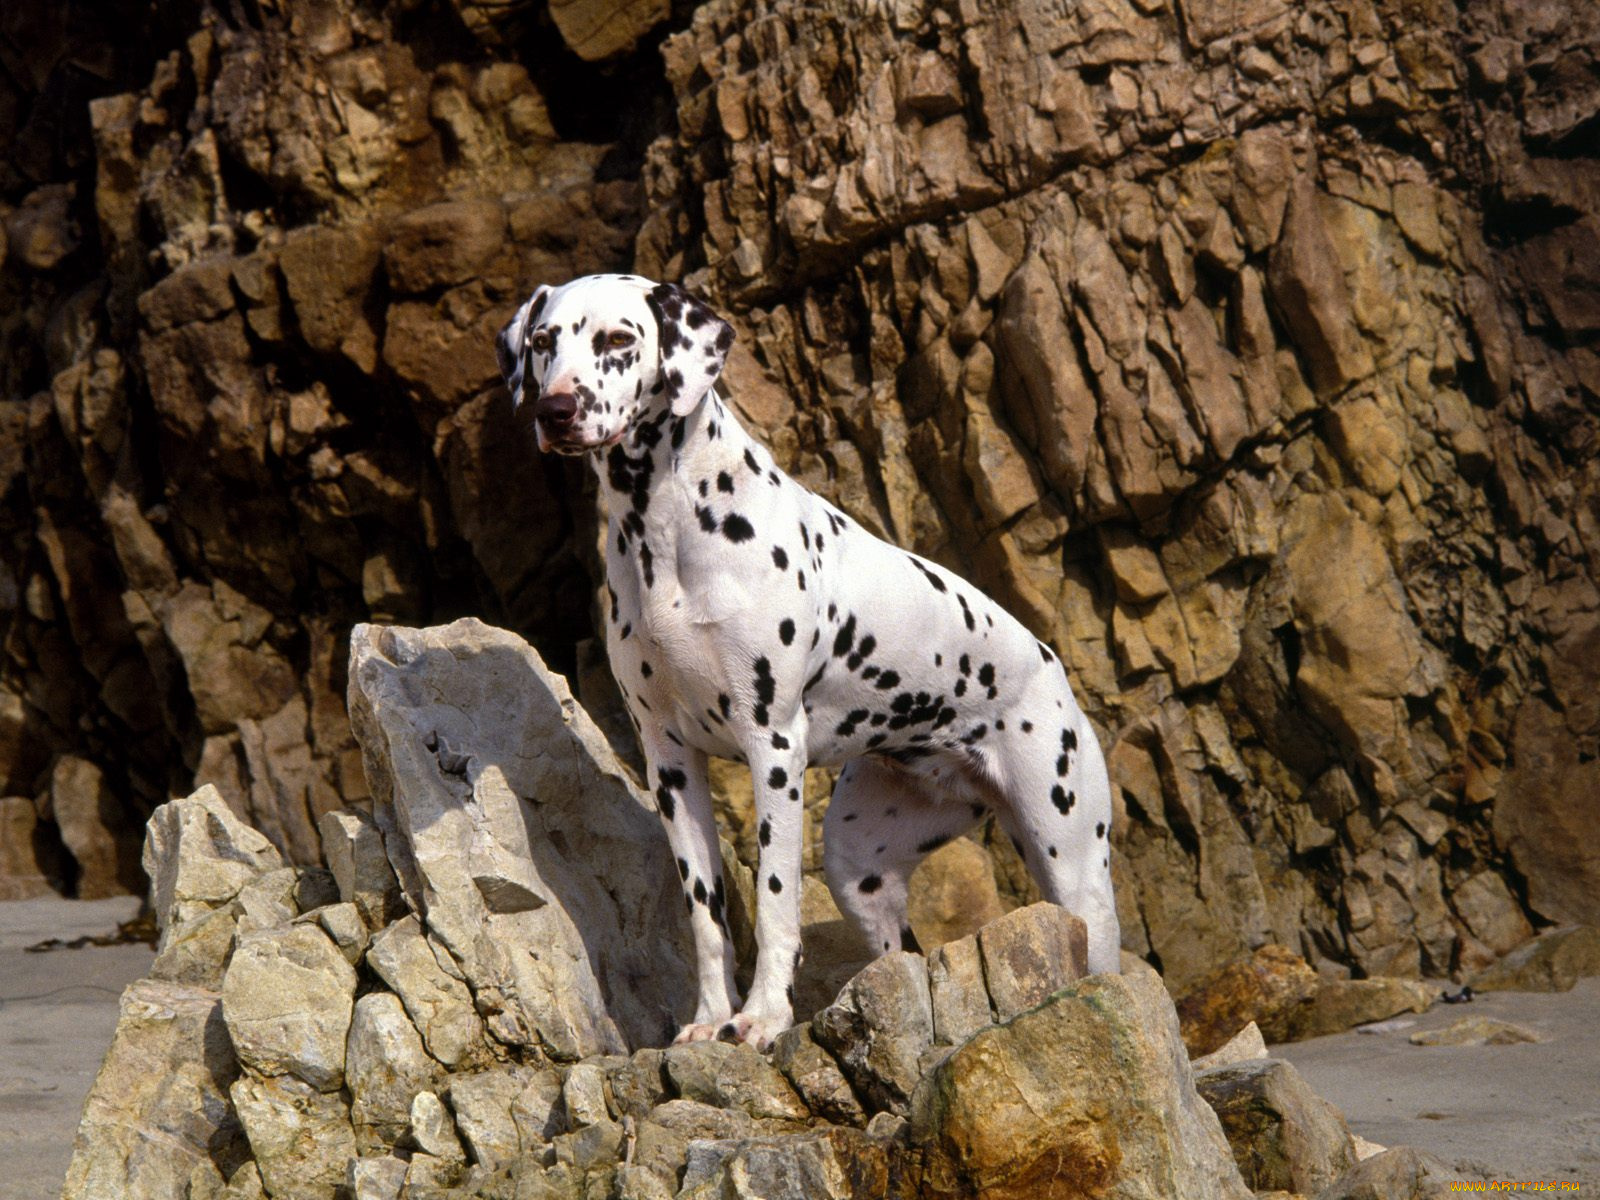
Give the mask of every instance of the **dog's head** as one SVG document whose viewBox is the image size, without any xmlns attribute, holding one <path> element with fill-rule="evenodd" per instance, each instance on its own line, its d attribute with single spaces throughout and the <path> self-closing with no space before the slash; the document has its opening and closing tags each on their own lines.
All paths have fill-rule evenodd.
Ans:
<svg viewBox="0 0 1600 1200">
<path fill-rule="evenodd" d="M 733 329 L 707 306 L 674 284 L 659 284 L 633 275 L 598 275 L 579 278 L 559 287 L 539 286 L 497 337 L 497 358 L 519 419 L 533 425 L 540 449 L 576 455 L 616 444 L 643 415 L 669 405 L 674 415 L 685 416 L 697 406 L 718 378 L 733 340 Z"/>
</svg>

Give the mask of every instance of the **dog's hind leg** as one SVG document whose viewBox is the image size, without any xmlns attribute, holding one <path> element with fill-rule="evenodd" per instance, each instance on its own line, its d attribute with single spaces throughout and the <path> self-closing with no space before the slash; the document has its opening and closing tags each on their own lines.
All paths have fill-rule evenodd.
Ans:
<svg viewBox="0 0 1600 1200">
<path fill-rule="evenodd" d="M 907 918 L 908 877 L 923 857 L 974 826 L 988 811 L 963 782 L 951 777 L 947 795 L 931 773 L 910 772 L 877 758 L 865 757 L 850 762 L 841 773 L 824 820 L 824 866 L 827 883 L 841 911 L 855 925 L 874 955 L 894 949 L 919 950 Z"/>
</svg>

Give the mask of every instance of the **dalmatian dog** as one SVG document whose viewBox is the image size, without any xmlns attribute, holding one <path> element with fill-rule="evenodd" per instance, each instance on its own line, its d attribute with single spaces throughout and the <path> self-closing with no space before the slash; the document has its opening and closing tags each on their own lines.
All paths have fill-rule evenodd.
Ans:
<svg viewBox="0 0 1600 1200">
<path fill-rule="evenodd" d="M 793 978 L 800 956 L 803 776 L 808 764 L 843 765 L 824 823 L 826 881 L 839 906 L 875 951 L 917 947 L 906 918 L 908 877 L 919 860 L 992 813 L 1020 850 L 1043 895 L 1086 921 L 1091 972 L 1119 970 L 1119 932 L 1109 868 L 1110 790 L 1101 751 L 1056 655 L 986 596 L 950 571 L 880 540 L 779 469 L 769 451 L 743 429 L 714 389 L 735 336 L 730 325 L 681 288 L 629 275 L 599 275 L 536 289 L 496 339 L 499 362 L 521 425 L 531 427 L 541 451 L 588 457 L 599 478 L 609 515 L 606 556 L 608 657 L 639 737 L 692 926 L 698 973 L 698 1007 L 676 1040 L 737 1039 L 763 1048 L 792 1022 Z M 759 840 L 757 959 L 750 993 L 738 1009 L 724 887 L 706 768 L 711 754 L 744 761 L 752 772 Z"/>
</svg>

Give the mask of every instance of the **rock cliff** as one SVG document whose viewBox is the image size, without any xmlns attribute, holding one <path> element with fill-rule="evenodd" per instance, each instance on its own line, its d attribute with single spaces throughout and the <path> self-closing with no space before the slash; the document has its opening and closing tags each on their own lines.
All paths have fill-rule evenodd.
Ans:
<svg viewBox="0 0 1600 1200">
<path fill-rule="evenodd" d="M 362 620 L 434 621 L 472 613 L 523 632 L 605 712 L 590 653 L 594 514 L 582 471 L 535 458 L 515 436 L 494 369 L 490 335 L 533 283 L 623 266 L 688 282 L 739 326 L 728 389 L 786 467 L 882 534 L 973 576 L 1059 650 L 1106 741 L 1121 808 L 1115 854 L 1128 944 L 1181 988 L 1251 948 L 1282 942 L 1330 975 L 1474 971 L 1545 923 L 1597 921 L 1600 773 L 1597 412 L 1600 265 L 1595 6 L 1474 0 L 1257 0 L 1222 7 L 1185 0 L 896 0 L 847 6 L 758 3 L 162 3 L 8 8 L 0 20 L 0 136 L 12 146 L 0 179 L 0 599 L 6 636 L 0 666 L 0 889 L 137 887 L 138 826 L 160 800 L 210 782 L 293 863 L 318 861 L 320 818 L 368 794 L 344 708 L 348 630 Z M 1009 902 L 1031 898 L 1009 850 L 991 845 Z"/>
</svg>

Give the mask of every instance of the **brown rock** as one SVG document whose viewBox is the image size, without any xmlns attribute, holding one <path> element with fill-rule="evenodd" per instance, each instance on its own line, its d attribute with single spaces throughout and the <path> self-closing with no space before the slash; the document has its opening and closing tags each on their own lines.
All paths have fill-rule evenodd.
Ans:
<svg viewBox="0 0 1600 1200">
<path fill-rule="evenodd" d="M 1177 1005 L 1184 1043 L 1191 1056 L 1214 1052 L 1253 1020 L 1270 1036 L 1274 1020 L 1317 994 L 1319 984 L 1314 971 L 1297 955 L 1283 946 L 1268 945 L 1215 971 L 1186 992 Z"/>
<path fill-rule="evenodd" d="M 1568 991 L 1575 985 L 1577 978 L 1600 975 L 1600 930 L 1589 926 L 1567 926 L 1546 931 L 1516 948 L 1472 978 L 1472 986 L 1480 990 L 1549 991 Z"/>
<path fill-rule="evenodd" d="M 0 900 L 22 899 L 49 894 L 62 888 L 63 878 L 55 843 L 40 826 L 35 803 L 27 797 L 0 797 Z"/>
<path fill-rule="evenodd" d="M 1412 980 L 1379 977 L 1359 980 L 1319 979 L 1314 994 L 1298 1003 L 1280 1010 L 1262 1025 L 1263 1033 L 1271 1042 L 1292 1041 L 1339 1032 L 1406 1012 L 1426 1012 L 1437 997 L 1440 987 Z"/>
</svg>

